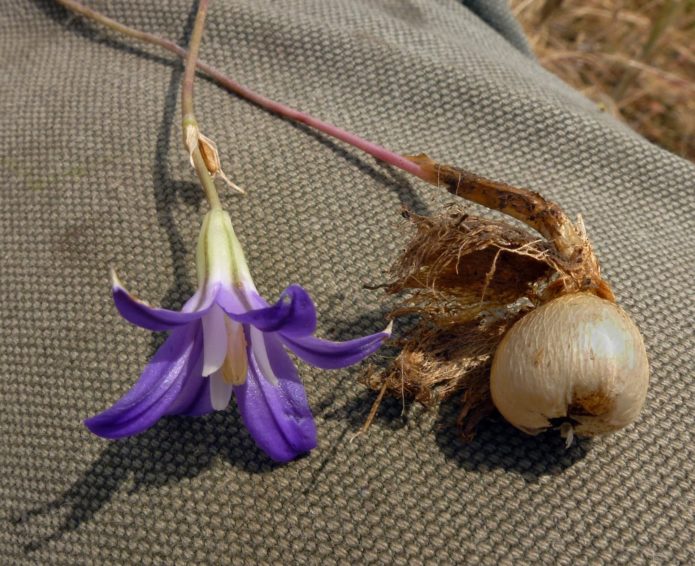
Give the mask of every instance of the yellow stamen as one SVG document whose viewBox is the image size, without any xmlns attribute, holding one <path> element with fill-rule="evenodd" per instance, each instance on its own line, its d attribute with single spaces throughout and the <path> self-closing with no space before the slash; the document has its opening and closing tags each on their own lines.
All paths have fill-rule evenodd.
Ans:
<svg viewBox="0 0 695 566">
<path fill-rule="evenodd" d="M 248 363 L 246 351 L 246 341 L 242 325 L 226 317 L 225 318 L 228 340 L 228 344 L 227 353 L 221 369 L 222 376 L 225 382 L 232 385 L 239 385 L 245 382 L 248 369 Z"/>
</svg>

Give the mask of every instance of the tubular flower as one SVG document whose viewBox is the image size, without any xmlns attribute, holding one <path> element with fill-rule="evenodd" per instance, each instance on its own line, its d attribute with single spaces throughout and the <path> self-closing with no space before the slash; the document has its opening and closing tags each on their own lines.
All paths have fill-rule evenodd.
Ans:
<svg viewBox="0 0 695 566">
<path fill-rule="evenodd" d="M 245 425 L 259 447 L 276 461 L 288 461 L 316 447 L 316 429 L 304 390 L 296 369 L 286 350 L 290 350 L 304 361 L 321 368 L 332 369 L 349 366 L 372 354 L 390 334 L 390 328 L 372 335 L 343 342 L 325 341 L 313 336 L 316 326 L 316 309 L 308 293 L 299 285 L 288 286 L 274 305 L 267 303 L 256 290 L 228 214 L 219 208 L 213 208 L 204 219 L 197 247 L 198 290 L 179 312 L 153 307 L 128 294 L 114 273 L 113 295 L 117 310 L 131 323 L 153 331 L 171 331 L 169 337 L 156 353 L 133 388 L 110 408 L 84 422 L 91 432 L 103 437 L 115 439 L 140 433 L 166 415 L 200 415 L 226 408 L 233 394 Z"/>
</svg>

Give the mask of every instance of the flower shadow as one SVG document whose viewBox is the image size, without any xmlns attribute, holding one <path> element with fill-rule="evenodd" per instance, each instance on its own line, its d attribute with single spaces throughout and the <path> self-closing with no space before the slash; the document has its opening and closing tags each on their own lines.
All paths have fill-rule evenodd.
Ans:
<svg viewBox="0 0 695 566">
<path fill-rule="evenodd" d="M 268 473 L 279 466 L 258 449 L 242 425 L 238 412 L 235 407 L 230 410 L 196 418 L 174 417 L 161 420 L 156 426 L 137 436 L 109 442 L 99 456 L 73 485 L 56 499 L 30 509 L 19 511 L 10 521 L 24 539 L 24 552 L 29 554 L 77 529 L 84 523 L 89 521 L 127 484 L 129 496 L 143 489 L 160 487 L 178 482 L 186 478 L 194 478 L 212 466 L 216 460 L 222 460 L 249 473 Z"/>
</svg>

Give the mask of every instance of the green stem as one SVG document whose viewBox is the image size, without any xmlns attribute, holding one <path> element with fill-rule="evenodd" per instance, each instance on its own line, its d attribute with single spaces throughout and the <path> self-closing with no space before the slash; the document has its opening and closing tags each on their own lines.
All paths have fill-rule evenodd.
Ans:
<svg viewBox="0 0 695 566">
<path fill-rule="evenodd" d="M 191 48 L 190 53 L 172 41 L 124 25 L 74 0 L 55 0 L 61 5 L 71 11 L 87 18 L 115 31 L 143 42 L 156 45 L 174 53 L 181 58 L 186 60 L 186 66 L 182 88 L 182 119 L 184 135 L 188 127 L 198 128 L 193 111 L 193 81 L 196 66 L 201 67 L 201 62 L 197 60 L 207 8 L 208 0 L 201 0 L 198 7 L 198 11 L 190 44 Z M 207 169 L 199 149 L 195 147 L 191 153 L 193 164 L 207 199 L 212 208 L 221 208 L 220 201 L 212 178 Z"/>
<path fill-rule="evenodd" d="M 184 124 L 184 130 L 187 118 L 194 119 L 193 104 L 193 87 L 195 72 L 195 65 L 197 60 L 203 33 L 205 19 L 207 14 L 208 0 L 199 0 L 197 12 L 189 44 L 189 50 L 185 62 L 185 70 L 182 85 L 181 96 L 182 112 Z"/>
<path fill-rule="evenodd" d="M 193 103 L 193 89 L 196 65 L 201 42 L 208 5 L 208 0 L 199 0 L 194 26 L 189 44 L 189 50 L 185 60 L 185 68 L 181 93 L 182 125 L 185 145 L 191 154 L 194 167 L 211 208 L 222 208 L 213 179 L 208 170 L 198 145 L 198 138 L 199 128 L 194 114 Z"/>
</svg>

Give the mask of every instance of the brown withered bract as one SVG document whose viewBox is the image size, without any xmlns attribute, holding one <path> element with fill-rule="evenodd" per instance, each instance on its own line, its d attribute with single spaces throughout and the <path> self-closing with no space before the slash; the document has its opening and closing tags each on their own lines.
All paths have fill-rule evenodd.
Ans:
<svg viewBox="0 0 695 566">
<path fill-rule="evenodd" d="M 216 145 L 212 140 L 200 134 L 198 141 L 198 146 L 207 169 L 213 177 L 221 171 L 219 155 Z"/>
</svg>

